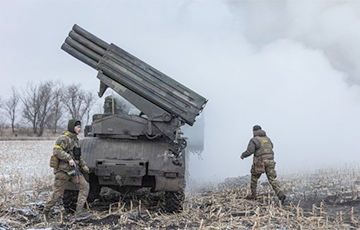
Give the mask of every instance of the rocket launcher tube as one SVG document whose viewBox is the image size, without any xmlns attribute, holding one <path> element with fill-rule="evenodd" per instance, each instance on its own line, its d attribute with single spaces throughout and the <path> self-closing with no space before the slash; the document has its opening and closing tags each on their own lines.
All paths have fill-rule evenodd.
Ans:
<svg viewBox="0 0 360 230">
<path fill-rule="evenodd" d="M 72 56 L 88 65 L 94 68 L 98 67 L 97 66 L 97 62 L 90 58 L 85 55 L 72 47 L 69 44 L 65 43 L 64 43 L 61 47 L 64 51 L 68 53 Z"/>
<path fill-rule="evenodd" d="M 67 38 L 66 38 L 65 42 L 75 49 L 79 51 L 88 57 L 89 57 L 95 61 L 98 62 L 101 58 L 102 57 L 98 54 L 89 49 L 76 41 L 69 37 Z"/>
<path fill-rule="evenodd" d="M 70 39 L 66 40 L 62 48 L 71 55 L 89 65 L 125 87 L 149 101 L 149 104 L 153 104 L 163 109 L 173 115 L 181 118 L 190 125 L 194 123 L 196 118 L 207 103 L 207 99 L 166 75 L 144 62 L 113 44 L 109 44 L 100 39 L 75 24 L 72 31 L 69 35 L 74 39 L 76 39 L 77 43 Z M 102 49 L 107 49 L 98 61 L 97 54 L 102 54 Z M 126 98 L 130 103 L 134 103 L 131 98 Z"/>
<path fill-rule="evenodd" d="M 172 114 L 176 114 L 176 115 L 181 117 L 191 126 L 194 122 L 195 118 L 198 114 L 200 109 L 198 109 L 190 104 L 192 103 L 187 103 L 186 98 L 179 96 L 184 96 L 181 94 L 177 95 L 175 90 L 172 92 L 164 90 L 160 84 L 155 84 L 148 82 L 144 79 L 138 77 L 139 75 L 128 70 L 122 66 L 115 65 L 117 64 L 111 60 L 107 60 L 103 61 L 104 59 L 100 62 L 100 67 L 103 72 L 112 79 L 122 85 L 155 104 Z"/>
<path fill-rule="evenodd" d="M 192 97 L 192 90 L 182 85 L 154 68 L 143 62 L 139 63 L 140 60 L 113 44 L 111 44 L 109 48 L 102 61 L 107 62 L 113 62 L 108 66 L 115 68 L 120 68 L 123 73 L 127 74 L 129 79 L 135 82 L 142 83 L 146 84 L 146 86 L 141 86 L 145 89 L 154 89 L 155 93 L 156 92 L 162 93 L 160 94 L 167 97 L 174 97 L 176 101 L 177 99 L 184 103 L 190 103 L 195 107 L 201 101 L 195 101 L 196 97 Z M 202 108 L 199 105 L 198 109 Z"/>
<path fill-rule="evenodd" d="M 72 29 L 77 33 L 90 41 L 91 41 L 102 48 L 106 50 L 108 48 L 109 44 L 92 34 L 85 30 L 79 26 L 75 24 Z"/>
<path fill-rule="evenodd" d="M 93 51 L 102 56 L 105 52 L 107 50 L 100 47 L 96 44 L 92 42 L 73 31 L 72 30 L 69 34 L 69 37 L 78 42 L 82 45 Z"/>
</svg>

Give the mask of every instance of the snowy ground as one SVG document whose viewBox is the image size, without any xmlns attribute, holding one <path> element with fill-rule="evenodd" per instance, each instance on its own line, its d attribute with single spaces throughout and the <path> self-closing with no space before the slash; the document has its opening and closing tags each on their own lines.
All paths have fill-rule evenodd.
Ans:
<svg viewBox="0 0 360 230">
<path fill-rule="evenodd" d="M 161 198 L 145 193 L 141 193 L 125 196 L 110 190 L 104 190 L 100 199 L 89 207 L 94 216 L 93 220 L 83 223 L 74 223 L 74 213 L 68 213 L 55 212 L 55 217 L 48 222 L 44 222 L 41 213 L 45 202 L 51 193 L 51 188 L 54 176 L 49 165 L 49 159 L 52 153 L 54 141 L 0 141 L 0 230 L 17 229 L 144 229 L 275 229 L 279 230 L 292 229 L 359 229 L 360 201 L 360 167 L 344 167 L 340 169 L 333 168 L 315 171 L 311 174 L 297 175 L 282 175 L 280 181 L 287 195 L 287 203 L 283 206 L 279 204 L 264 176 L 259 184 L 259 198 L 256 202 L 243 199 L 249 192 L 249 176 L 230 178 L 218 185 L 199 186 L 195 189 L 187 190 L 183 213 L 171 214 L 163 213 L 159 208 L 158 202 Z"/>
<path fill-rule="evenodd" d="M 49 159 L 51 155 L 54 141 L 0 141 L 0 168 L 1 190 L 1 194 L 12 193 L 18 193 L 32 191 L 35 186 L 40 183 L 44 186 L 44 183 L 50 185 L 53 181 L 52 169 L 49 166 Z"/>
</svg>

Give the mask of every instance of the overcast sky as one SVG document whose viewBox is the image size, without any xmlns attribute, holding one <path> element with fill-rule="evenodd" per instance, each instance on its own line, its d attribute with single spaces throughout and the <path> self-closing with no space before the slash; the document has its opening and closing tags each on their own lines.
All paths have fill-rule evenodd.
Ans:
<svg viewBox="0 0 360 230">
<path fill-rule="evenodd" d="M 0 57 L 2 90 L 0 96 L 5 99 L 12 86 L 20 88 L 30 81 L 60 80 L 66 83 L 81 83 L 85 89 L 97 92 L 99 84 L 95 70 L 72 57 L 60 49 L 73 24 L 77 24 L 109 43 L 114 43 L 190 88 L 209 99 L 206 109 L 205 150 L 202 154 L 202 160 L 192 156 L 190 168 L 193 177 L 202 180 L 216 180 L 249 174 L 252 159 L 239 160 L 239 156 L 245 149 L 252 134 L 251 129 L 253 125 L 260 124 L 275 144 L 275 157 L 278 173 L 283 174 L 345 164 L 357 167 L 360 160 L 359 130 L 360 106 L 360 67 L 357 63 L 360 59 L 360 1 L 204 1 L 148 1 L 89 1 L 71 0 L 65 1 L 46 0 L 1 1 L 0 14 Z"/>
</svg>

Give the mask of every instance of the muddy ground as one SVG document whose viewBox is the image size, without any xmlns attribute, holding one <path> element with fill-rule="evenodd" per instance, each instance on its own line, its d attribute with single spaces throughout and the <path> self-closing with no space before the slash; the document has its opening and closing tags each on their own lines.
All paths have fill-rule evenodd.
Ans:
<svg viewBox="0 0 360 230">
<path fill-rule="evenodd" d="M 360 168 L 356 166 L 318 170 L 310 173 L 291 175 L 279 175 L 279 180 L 287 196 L 286 203 L 281 205 L 273 193 L 264 175 L 259 183 L 259 199 L 255 201 L 244 199 L 249 192 L 250 177 L 246 176 L 228 179 L 218 185 L 198 185 L 194 182 L 187 188 L 183 211 L 179 213 L 167 213 L 163 211 L 163 193 L 151 194 L 147 189 L 135 193 L 123 195 L 109 189 L 104 188 L 99 199 L 88 207 L 93 216 L 91 220 L 80 222 L 74 222 L 74 213 L 70 210 L 62 210 L 61 205 L 54 208 L 52 218 L 45 221 L 42 214 L 44 204 L 51 194 L 53 175 L 48 165 L 48 160 L 51 154 L 52 141 L 37 142 L 0 142 L 0 230 L 15 229 L 275 229 L 279 230 L 292 229 L 360 229 L 360 200 L 359 196 L 360 186 Z"/>
<path fill-rule="evenodd" d="M 324 179 L 313 175 L 307 177 L 303 175 L 300 179 L 293 178 L 280 181 L 286 189 L 287 199 L 284 205 L 280 204 L 272 192 L 266 180 L 260 183 L 260 195 L 257 201 L 246 200 L 245 197 L 248 193 L 249 176 L 229 179 L 216 187 L 206 187 L 192 191 L 188 191 L 184 205 L 184 211 L 180 213 L 167 213 L 163 211 L 163 197 L 161 193 L 152 194 L 145 190 L 131 194 L 123 195 L 110 189 L 103 188 L 100 199 L 89 205 L 89 209 L 94 215 L 92 219 L 81 222 L 74 222 L 74 215 L 72 210 L 62 210 L 60 206 L 53 208 L 53 217 L 46 222 L 41 215 L 44 203 L 49 195 L 49 191 L 39 191 L 36 201 L 30 191 L 23 202 L 16 205 L 7 206 L 3 202 L 0 210 L 0 229 L 114 229 L 276 229 L 280 230 L 289 229 L 359 229 L 360 200 L 356 191 L 350 193 L 350 187 L 342 186 L 332 183 L 318 183 Z"/>
</svg>

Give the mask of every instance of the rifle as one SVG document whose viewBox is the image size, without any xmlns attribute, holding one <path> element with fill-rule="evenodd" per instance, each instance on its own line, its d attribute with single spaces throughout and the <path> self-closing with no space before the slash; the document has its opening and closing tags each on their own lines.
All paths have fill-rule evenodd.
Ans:
<svg viewBox="0 0 360 230">
<path fill-rule="evenodd" d="M 66 173 L 70 176 L 75 175 L 75 183 L 78 184 L 80 183 L 80 177 L 79 177 L 80 175 L 78 167 L 74 159 L 74 170 L 72 170 Z"/>
<path fill-rule="evenodd" d="M 78 184 L 80 183 L 79 170 L 79 169 L 76 163 L 75 162 L 74 160 L 74 164 L 75 176 L 75 183 Z"/>
<path fill-rule="evenodd" d="M 80 160 L 81 150 L 80 148 L 74 147 L 73 151 L 72 149 L 73 156 L 72 158 L 74 162 L 74 170 L 69 171 L 68 174 L 70 176 L 75 175 L 75 183 L 78 184 L 80 183 L 80 174 L 78 166 L 76 163 L 76 160 Z"/>
</svg>

